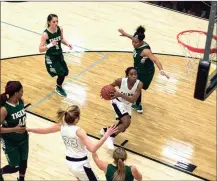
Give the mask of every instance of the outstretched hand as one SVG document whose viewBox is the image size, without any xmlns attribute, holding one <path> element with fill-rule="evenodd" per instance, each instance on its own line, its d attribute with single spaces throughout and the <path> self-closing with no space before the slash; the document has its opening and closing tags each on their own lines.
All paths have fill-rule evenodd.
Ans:
<svg viewBox="0 0 218 181">
<path fill-rule="evenodd" d="M 110 136 L 114 133 L 116 133 L 118 131 L 118 127 L 115 125 L 112 126 L 107 128 L 107 130 L 105 134 L 105 135 Z"/>
<path fill-rule="evenodd" d="M 126 36 L 126 32 L 122 29 L 118 29 L 118 31 L 122 34 L 119 36 Z"/>
<path fill-rule="evenodd" d="M 69 44 L 68 46 L 70 49 L 71 51 L 73 48 L 72 44 Z"/>
</svg>

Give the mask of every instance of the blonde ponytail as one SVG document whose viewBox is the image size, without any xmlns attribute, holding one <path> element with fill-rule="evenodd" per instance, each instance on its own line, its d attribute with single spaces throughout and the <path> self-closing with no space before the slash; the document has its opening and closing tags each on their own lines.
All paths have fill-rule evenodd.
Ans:
<svg viewBox="0 0 218 181">
<path fill-rule="evenodd" d="M 120 147 L 119 147 L 115 149 L 113 153 L 114 163 L 115 163 L 117 167 L 117 171 L 114 173 L 113 177 L 113 181 L 125 181 L 125 177 L 126 175 L 125 170 L 125 166 L 124 162 L 127 158 L 127 154 L 124 148 Z"/>
<path fill-rule="evenodd" d="M 117 170 L 114 174 L 113 177 L 113 181 L 125 181 L 125 173 L 126 175 L 125 170 L 125 166 L 124 162 L 120 159 L 118 159 L 117 166 Z"/>
<path fill-rule="evenodd" d="M 76 105 L 72 105 L 70 106 L 65 110 L 61 108 L 57 111 L 57 115 L 58 123 L 61 123 L 66 122 L 68 124 L 73 124 L 77 118 L 78 121 L 80 117 L 80 110 L 78 106 Z"/>
<path fill-rule="evenodd" d="M 63 123 L 63 118 L 67 112 L 67 111 L 61 108 L 59 110 L 58 108 L 57 115 L 58 123 Z"/>
</svg>

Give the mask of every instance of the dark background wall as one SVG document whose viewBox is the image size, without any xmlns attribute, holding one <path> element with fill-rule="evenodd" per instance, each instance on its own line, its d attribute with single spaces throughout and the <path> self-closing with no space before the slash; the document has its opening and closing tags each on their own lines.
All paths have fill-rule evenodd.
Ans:
<svg viewBox="0 0 218 181">
<path fill-rule="evenodd" d="M 189 14 L 199 17 L 207 19 L 209 18 L 211 3 L 211 1 L 148 1 L 145 3 L 149 3 L 157 5 L 161 7 L 164 7 L 178 11 Z"/>
</svg>

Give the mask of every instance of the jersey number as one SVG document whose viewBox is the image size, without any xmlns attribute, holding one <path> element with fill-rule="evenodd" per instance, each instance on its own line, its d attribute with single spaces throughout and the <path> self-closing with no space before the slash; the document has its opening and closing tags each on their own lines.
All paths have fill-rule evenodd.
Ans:
<svg viewBox="0 0 218 181">
<path fill-rule="evenodd" d="M 66 136 L 61 137 L 63 138 L 65 145 L 71 147 L 75 148 L 78 147 L 77 140 L 74 138 L 69 138 Z"/>
<path fill-rule="evenodd" d="M 26 121 L 26 116 L 24 116 L 20 119 L 19 120 L 19 126 L 24 126 L 26 124 L 25 119 Z"/>
</svg>

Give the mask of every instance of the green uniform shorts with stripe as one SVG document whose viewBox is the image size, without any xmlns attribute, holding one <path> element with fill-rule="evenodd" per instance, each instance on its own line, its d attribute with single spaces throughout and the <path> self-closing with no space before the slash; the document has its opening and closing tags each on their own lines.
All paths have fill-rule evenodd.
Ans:
<svg viewBox="0 0 218 181">
<path fill-rule="evenodd" d="M 19 166 L 19 165 L 22 160 L 26 160 L 28 159 L 29 147 L 29 138 L 28 136 L 25 140 L 18 144 L 14 144 L 10 142 L 6 141 L 3 141 L 2 146 L 3 149 L 5 153 L 7 159 L 10 166 Z"/>
<path fill-rule="evenodd" d="M 45 62 L 46 68 L 48 72 L 52 77 L 57 76 L 67 76 L 69 72 L 66 62 L 65 62 L 63 54 L 59 55 L 50 55 L 52 56 L 45 55 Z"/>
<path fill-rule="evenodd" d="M 142 74 L 138 73 L 138 78 L 143 84 L 143 89 L 146 90 L 148 89 L 151 83 L 154 76 L 155 70 L 154 66 L 153 68 L 149 70 L 150 71 L 145 74 Z"/>
</svg>

